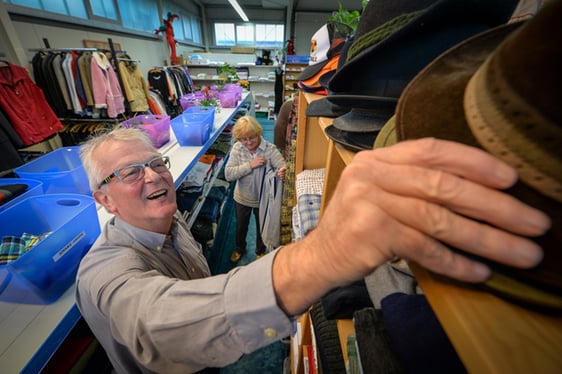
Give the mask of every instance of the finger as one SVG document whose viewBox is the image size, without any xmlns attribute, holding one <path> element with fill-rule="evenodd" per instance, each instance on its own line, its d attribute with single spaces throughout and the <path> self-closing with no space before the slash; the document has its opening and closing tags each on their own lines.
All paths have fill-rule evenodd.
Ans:
<svg viewBox="0 0 562 374">
<path fill-rule="evenodd" d="M 325 266 L 333 268 L 331 272 L 335 274 L 348 274 L 351 281 L 358 273 L 366 275 L 375 267 L 397 256 L 407 260 L 416 262 L 432 271 L 464 281 L 477 282 L 485 280 L 490 274 L 489 268 L 483 264 L 451 251 L 446 245 L 418 230 L 404 224 L 382 209 L 374 196 L 384 192 L 375 188 L 368 191 L 361 184 L 352 188 L 345 188 L 329 202 L 326 213 L 321 219 L 315 233 L 320 237 L 331 237 L 320 246 L 325 250 L 323 258 L 339 258 L 335 263 L 329 261 Z M 352 208 L 355 201 L 361 201 L 361 210 Z M 349 229 L 339 230 L 344 221 Z M 341 256 L 342 249 L 346 249 L 346 256 Z M 332 214 L 332 209 L 342 214 Z"/>
<path fill-rule="evenodd" d="M 513 185 L 517 179 L 517 174 L 513 168 L 489 154 L 476 148 L 454 142 L 429 138 L 401 142 L 389 147 L 379 148 L 373 151 L 360 152 L 356 157 L 375 157 L 380 160 L 393 164 L 408 164 L 440 169 L 491 187 L 503 189 Z"/>
<path fill-rule="evenodd" d="M 415 241 L 418 243 L 418 250 L 405 253 L 405 259 L 409 262 L 415 262 L 427 269 L 438 274 L 462 281 L 474 283 L 485 281 L 491 274 L 490 268 L 484 264 L 468 258 L 458 253 L 452 251 L 442 243 L 426 236 Z M 414 236 L 421 233 L 414 230 L 410 233 Z M 404 235 L 408 235 L 408 228 L 403 228 Z M 396 252 L 404 252 L 403 249 Z"/>
<path fill-rule="evenodd" d="M 375 184 L 386 191 L 390 191 L 395 194 L 423 199 L 442 205 L 458 213 L 478 220 L 483 221 L 521 235 L 530 236 L 542 235 L 550 226 L 550 220 L 544 213 L 519 201 L 512 196 L 442 171 L 412 166 L 393 165 L 383 162 L 377 162 L 376 171 L 371 171 L 370 176 Z"/>
<path fill-rule="evenodd" d="M 381 190 L 377 195 L 378 205 L 384 210 L 392 210 L 395 219 L 406 226 L 415 229 L 452 247 L 511 266 L 525 268 L 532 267 L 539 263 L 542 258 L 542 251 L 536 243 L 528 239 L 467 218 L 441 206 L 417 199 L 399 196 L 389 197 L 387 191 Z M 392 207 L 384 203 L 389 200 L 393 200 Z"/>
</svg>

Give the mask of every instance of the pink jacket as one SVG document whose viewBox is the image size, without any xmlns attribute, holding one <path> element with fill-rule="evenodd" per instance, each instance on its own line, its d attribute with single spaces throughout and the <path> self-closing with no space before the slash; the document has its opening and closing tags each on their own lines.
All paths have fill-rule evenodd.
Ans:
<svg viewBox="0 0 562 374">
<path fill-rule="evenodd" d="M 104 54 L 99 52 L 94 52 L 91 61 L 92 88 L 94 99 L 94 106 L 99 109 L 106 108 L 108 117 L 115 118 L 119 114 L 125 112 L 124 97 L 116 74 L 110 62 Z"/>
</svg>

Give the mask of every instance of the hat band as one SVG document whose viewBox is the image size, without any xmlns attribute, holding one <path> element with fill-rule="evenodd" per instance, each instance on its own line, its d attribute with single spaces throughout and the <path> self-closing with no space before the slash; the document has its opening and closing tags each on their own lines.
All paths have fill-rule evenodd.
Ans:
<svg viewBox="0 0 562 374">
<path fill-rule="evenodd" d="M 385 39 L 390 35 L 394 33 L 412 20 L 420 15 L 420 14 L 425 12 L 425 10 L 420 10 L 414 12 L 403 14 L 389 21 L 357 38 L 349 48 L 346 61 L 350 61 L 352 59 L 362 51 L 373 45 L 378 43 Z"/>
<path fill-rule="evenodd" d="M 541 114 L 515 93 L 502 78 L 501 69 L 494 69 L 493 59 L 488 58 L 472 77 L 465 90 L 464 103 L 467 122 L 474 136 L 485 149 L 516 168 L 521 180 L 543 194 L 562 203 L 562 169 L 560 165 L 560 158 L 555 156 L 557 150 L 550 150 L 542 144 L 534 144 L 530 139 L 553 139 L 560 138 L 560 127 Z M 508 116 L 513 113 L 517 113 L 516 119 Z"/>
</svg>

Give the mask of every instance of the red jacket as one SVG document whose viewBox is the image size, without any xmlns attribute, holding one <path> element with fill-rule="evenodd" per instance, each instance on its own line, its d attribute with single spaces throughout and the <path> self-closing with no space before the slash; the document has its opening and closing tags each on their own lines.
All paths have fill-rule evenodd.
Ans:
<svg viewBox="0 0 562 374">
<path fill-rule="evenodd" d="M 44 94 L 40 87 L 35 84 L 31 79 L 25 68 L 2 61 L 0 67 L 0 109 L 5 115 L 21 139 L 24 146 L 32 145 L 40 142 L 50 137 L 63 129 L 63 125 L 47 102 Z"/>
</svg>

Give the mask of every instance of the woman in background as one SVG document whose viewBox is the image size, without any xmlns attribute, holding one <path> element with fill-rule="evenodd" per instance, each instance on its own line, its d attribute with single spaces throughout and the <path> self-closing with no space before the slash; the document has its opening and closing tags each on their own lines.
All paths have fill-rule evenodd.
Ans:
<svg viewBox="0 0 562 374">
<path fill-rule="evenodd" d="M 225 176 L 228 181 L 237 181 L 234 192 L 234 197 L 236 212 L 237 229 L 236 234 L 236 248 L 229 259 L 236 264 L 246 252 L 246 238 L 251 214 L 254 214 L 256 225 L 256 259 L 261 257 L 267 252 L 260 233 L 259 220 L 260 191 L 267 166 L 275 169 L 279 178 L 284 179 L 286 170 L 286 161 L 275 145 L 267 141 L 262 137 L 263 129 L 255 118 L 251 116 L 243 116 L 238 119 L 233 127 L 232 134 L 237 141 L 233 146 L 225 168 Z"/>
</svg>

